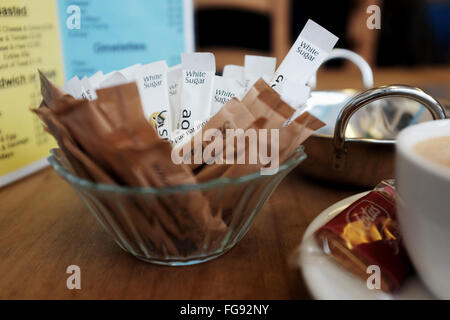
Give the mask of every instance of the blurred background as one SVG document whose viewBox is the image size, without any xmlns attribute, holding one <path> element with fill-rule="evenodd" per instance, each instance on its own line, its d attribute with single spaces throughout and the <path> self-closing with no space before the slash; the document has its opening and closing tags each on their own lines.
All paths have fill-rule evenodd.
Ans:
<svg viewBox="0 0 450 320">
<path fill-rule="evenodd" d="M 218 71 L 226 64 L 234 64 L 243 65 L 245 54 L 255 54 L 276 56 L 279 64 L 297 37 L 309 17 L 337 35 L 340 39 L 336 47 L 350 49 L 364 57 L 372 67 L 415 67 L 448 65 L 450 61 L 450 0 L 341 0 L 337 1 L 271 0 L 195 0 L 196 47 L 198 51 L 211 51 L 215 53 Z M 377 4 L 381 9 L 381 29 L 367 29 L 366 22 L 371 14 L 366 12 L 368 6 Z M 331 61 L 327 67 L 332 68 L 355 68 L 349 63 L 338 61 Z"/>
</svg>

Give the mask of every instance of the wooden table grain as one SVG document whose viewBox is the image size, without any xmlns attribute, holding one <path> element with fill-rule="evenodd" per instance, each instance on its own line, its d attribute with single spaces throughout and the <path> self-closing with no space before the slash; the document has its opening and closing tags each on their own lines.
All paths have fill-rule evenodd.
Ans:
<svg viewBox="0 0 450 320">
<path fill-rule="evenodd" d="M 361 190 L 306 179 L 294 171 L 281 183 L 264 209 L 260 212 L 248 233 L 235 247 L 222 257 L 202 264 L 186 267 L 165 267 L 145 263 L 122 251 L 100 226 L 68 184 L 59 177 L 50 167 L 0 190 L 0 299 L 306 299 L 310 296 L 295 262 L 294 251 L 300 243 L 306 227 L 320 212 L 332 204 Z M 380 70 L 375 73 L 376 84 L 400 83 L 437 88 L 448 92 L 450 69 L 441 69 L 415 70 Z M 322 72 L 319 76 L 319 88 L 357 87 L 359 83 L 359 74 L 355 72 L 342 73 L 334 72 Z M 81 290 L 68 290 L 66 284 L 67 277 L 66 268 L 70 265 L 78 265 L 81 269 Z"/>
</svg>

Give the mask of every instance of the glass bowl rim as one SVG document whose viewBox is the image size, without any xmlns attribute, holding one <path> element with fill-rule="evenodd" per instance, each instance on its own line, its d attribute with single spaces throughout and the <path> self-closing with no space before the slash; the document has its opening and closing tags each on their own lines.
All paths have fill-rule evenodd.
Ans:
<svg viewBox="0 0 450 320">
<path fill-rule="evenodd" d="M 170 194 L 178 192 L 185 192 L 209 189 L 225 185 L 246 183 L 255 180 L 262 179 L 283 173 L 285 171 L 305 160 L 307 156 L 304 150 L 303 146 L 299 146 L 284 163 L 280 165 L 277 172 L 272 175 L 261 175 L 260 171 L 255 172 L 241 177 L 233 177 L 217 178 L 203 183 L 179 185 L 161 188 L 147 187 L 133 187 L 121 185 L 112 185 L 104 183 L 97 183 L 77 176 L 69 172 L 57 159 L 56 148 L 50 150 L 51 155 L 47 159 L 57 173 L 63 178 L 71 184 L 84 189 L 88 189 L 103 192 L 116 193 L 128 195 L 131 194 L 154 194 L 158 195 L 165 194 Z"/>
</svg>

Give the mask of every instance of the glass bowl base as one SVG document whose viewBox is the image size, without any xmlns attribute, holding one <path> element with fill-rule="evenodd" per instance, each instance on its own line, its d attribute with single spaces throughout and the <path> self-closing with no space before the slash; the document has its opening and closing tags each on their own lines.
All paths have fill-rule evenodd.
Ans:
<svg viewBox="0 0 450 320">
<path fill-rule="evenodd" d="M 142 256 L 132 255 L 140 260 L 145 262 L 159 265 L 170 266 L 185 266 L 194 265 L 206 262 L 215 259 L 228 252 L 232 248 L 216 253 L 209 255 L 192 257 L 183 259 L 179 258 L 172 258 L 164 259 L 150 258 Z"/>
</svg>

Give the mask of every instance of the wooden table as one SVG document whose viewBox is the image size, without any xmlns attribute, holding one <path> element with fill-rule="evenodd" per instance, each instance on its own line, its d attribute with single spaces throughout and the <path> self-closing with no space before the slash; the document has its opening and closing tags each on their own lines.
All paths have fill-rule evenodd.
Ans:
<svg viewBox="0 0 450 320">
<path fill-rule="evenodd" d="M 120 249 L 100 226 L 84 206 L 70 186 L 49 168 L 0 190 L 0 299 L 301 299 L 310 298 L 300 273 L 295 264 L 293 253 L 300 242 L 307 226 L 321 211 L 340 199 L 361 191 L 309 180 L 300 176 L 294 171 L 283 181 L 267 205 L 260 213 L 247 235 L 227 254 L 213 261 L 191 267 L 162 267 L 141 262 Z M 375 74 L 376 84 L 401 83 L 447 89 L 450 83 L 450 68 L 415 70 L 380 70 Z M 321 72 L 318 86 L 332 88 L 357 86 L 359 79 L 358 73 Z M 81 290 L 68 290 L 66 286 L 66 268 L 70 265 L 78 265 L 81 269 Z"/>
</svg>

